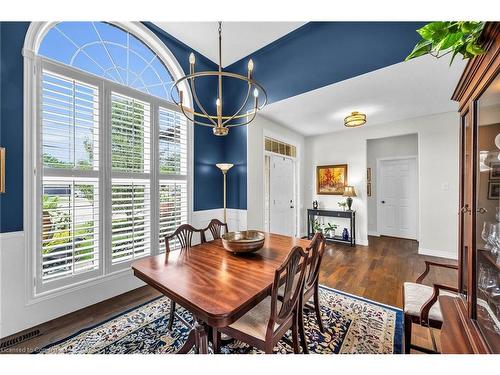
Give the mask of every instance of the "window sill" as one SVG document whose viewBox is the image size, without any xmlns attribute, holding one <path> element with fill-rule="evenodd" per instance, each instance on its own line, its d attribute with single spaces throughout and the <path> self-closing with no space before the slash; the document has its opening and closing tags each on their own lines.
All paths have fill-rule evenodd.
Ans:
<svg viewBox="0 0 500 375">
<path fill-rule="evenodd" d="M 133 274 L 131 268 L 126 268 L 111 273 L 106 275 L 103 275 L 82 281 L 64 286 L 56 289 L 39 293 L 29 296 L 26 305 L 32 305 L 55 298 L 84 289 L 88 288 L 108 282 L 115 279 L 134 275 Z"/>
</svg>

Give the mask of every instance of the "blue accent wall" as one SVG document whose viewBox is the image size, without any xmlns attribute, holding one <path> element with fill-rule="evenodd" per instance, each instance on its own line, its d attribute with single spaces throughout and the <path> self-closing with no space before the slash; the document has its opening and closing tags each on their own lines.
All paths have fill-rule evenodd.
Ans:
<svg viewBox="0 0 500 375">
<path fill-rule="evenodd" d="M 6 168 L 6 193 L 0 195 L 0 233 L 23 230 L 23 63 L 22 50 L 26 33 L 30 22 L 0 22 L 0 146 L 7 149 Z M 224 139 L 213 136 L 210 128 L 204 128 L 196 126 L 194 130 L 194 193 L 194 210 L 212 209 L 222 207 L 222 177 L 220 171 L 215 167 L 214 163 L 224 161 Z M 211 61 L 149 22 L 143 23 L 158 36 L 172 52 L 179 62 L 185 72 L 189 71 L 188 56 L 193 51 L 196 56 L 198 70 L 216 70 L 216 65 Z M 213 97 L 211 89 L 213 82 L 199 82 L 197 86 L 201 101 Z"/>
<path fill-rule="evenodd" d="M 247 61 L 251 57 L 255 63 L 254 77 L 266 88 L 271 103 L 297 95 L 403 61 L 418 39 L 418 34 L 414 31 L 425 23 L 419 22 L 311 22 L 231 65 L 226 70 L 246 74 Z M 7 193 L 0 195 L 0 232 L 18 231 L 23 229 L 23 58 L 21 52 L 29 22 L 0 22 L 0 146 L 7 148 L 6 175 Z M 215 137 L 210 128 L 194 126 L 194 210 L 222 208 L 222 174 L 214 165 L 219 162 L 231 162 L 235 165 L 228 175 L 228 208 L 247 209 L 247 151 L 247 127 L 232 128 L 226 138 Z M 154 32 L 173 53 L 186 73 L 189 69 L 188 58 L 192 49 L 148 21 L 143 23 Z M 224 107 L 235 109 L 241 99 L 241 84 L 227 81 L 224 85 Z M 215 81 L 200 80 L 197 86 L 201 102 L 215 106 L 213 89 Z M 217 68 L 215 64 L 194 50 L 196 57 L 196 70 L 213 70 Z"/>
<path fill-rule="evenodd" d="M 0 195 L 0 232 L 19 231 L 23 229 L 23 64 L 22 49 L 26 32 L 29 26 L 29 22 L 0 22 L 1 45 L 0 78 L 1 83 L 0 92 L 0 115 L 1 119 L 0 138 L 0 146 L 6 147 L 6 193 Z"/>
<path fill-rule="evenodd" d="M 332 84 L 391 65 L 402 62 L 420 38 L 416 31 L 426 22 L 310 22 L 257 51 L 225 68 L 225 70 L 246 75 L 248 59 L 252 58 L 255 64 L 254 77 L 267 90 L 269 104 Z M 226 141 L 226 160 L 239 166 L 230 172 L 228 196 L 228 207 L 242 209 L 246 209 L 247 205 L 246 166 L 247 166 L 246 129 L 231 129 Z M 243 99 L 245 88 L 233 79 L 224 86 L 224 99 L 235 111 Z"/>
</svg>

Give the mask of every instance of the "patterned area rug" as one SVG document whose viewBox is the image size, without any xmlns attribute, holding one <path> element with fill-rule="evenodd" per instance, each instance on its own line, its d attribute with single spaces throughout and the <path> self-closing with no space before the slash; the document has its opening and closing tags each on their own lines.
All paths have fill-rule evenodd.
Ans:
<svg viewBox="0 0 500 375">
<path fill-rule="evenodd" d="M 305 326 L 311 353 L 326 354 L 384 354 L 401 353 L 403 330 L 403 315 L 401 310 L 390 306 L 384 305 L 322 286 L 320 290 L 321 310 L 326 333 L 319 332 L 313 310 L 304 314 Z M 96 326 L 85 329 L 65 339 L 41 349 L 38 353 L 77 354 L 116 354 L 139 353 L 146 354 L 173 353 L 182 346 L 186 339 L 189 331 L 177 318 L 172 331 L 167 330 L 168 314 L 170 306 L 169 298 L 161 297 L 123 313 Z M 239 341 L 235 341 L 221 348 L 221 352 L 228 354 L 259 353 L 261 352 Z M 293 353 L 292 348 L 283 340 L 275 348 L 275 353 Z M 187 321 L 192 322 L 191 314 L 178 306 L 178 311 Z M 290 340 L 290 331 L 287 335 Z"/>
</svg>

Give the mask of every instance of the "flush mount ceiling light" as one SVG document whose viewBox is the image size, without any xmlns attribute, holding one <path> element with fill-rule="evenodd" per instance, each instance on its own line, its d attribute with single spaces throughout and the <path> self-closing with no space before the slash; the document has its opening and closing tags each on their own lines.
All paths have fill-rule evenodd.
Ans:
<svg viewBox="0 0 500 375">
<path fill-rule="evenodd" d="M 363 126 L 366 122 L 366 114 L 354 111 L 349 116 L 345 117 L 344 122 L 345 127 L 351 128 L 356 127 Z"/>
<path fill-rule="evenodd" d="M 189 57 L 190 74 L 186 75 L 175 82 L 171 89 L 170 93 L 174 102 L 181 110 L 186 118 L 196 124 L 206 126 L 213 127 L 213 133 L 218 136 L 223 136 L 227 135 L 230 127 L 246 125 L 250 123 L 255 118 L 257 111 L 262 109 L 267 104 L 267 94 L 263 87 L 251 77 L 255 66 L 253 62 L 250 58 L 247 67 L 247 76 L 234 73 L 228 72 L 222 70 L 221 35 L 222 29 L 221 22 L 219 22 L 218 34 L 219 36 L 219 58 L 218 71 L 207 71 L 195 72 L 195 56 L 192 52 Z M 230 115 L 223 115 L 222 86 L 223 88 L 223 78 L 233 79 L 242 81 L 246 83 L 247 89 L 243 97 L 245 98 L 238 108 L 238 110 Z M 216 114 L 209 114 L 198 98 L 195 86 L 195 80 L 209 77 L 217 77 L 217 85 L 214 89 L 214 101 L 216 105 Z M 193 98 L 201 113 L 184 106 L 183 99 L 184 94 L 179 85 L 187 81 L 190 88 Z M 255 99 L 251 110 L 248 110 L 247 105 L 251 96 Z M 179 94 L 179 101 L 177 102 L 172 94 L 174 89 L 178 90 Z M 259 96 L 262 97 L 260 106 L 259 103 Z"/>
</svg>

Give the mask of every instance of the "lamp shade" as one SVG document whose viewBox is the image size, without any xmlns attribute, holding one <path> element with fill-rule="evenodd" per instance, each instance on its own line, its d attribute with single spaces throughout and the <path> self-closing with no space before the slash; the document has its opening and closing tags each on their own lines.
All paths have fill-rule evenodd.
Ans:
<svg viewBox="0 0 500 375">
<path fill-rule="evenodd" d="M 216 165 L 222 172 L 226 172 L 231 168 L 233 167 L 233 164 L 229 163 L 217 163 Z"/>
<path fill-rule="evenodd" d="M 357 197 L 354 187 L 355 186 L 345 186 L 343 196 L 346 197 Z"/>
<path fill-rule="evenodd" d="M 350 116 L 345 117 L 344 122 L 345 127 L 356 127 L 364 125 L 366 122 L 366 114 L 365 114 L 358 112 L 352 112 Z"/>
</svg>

